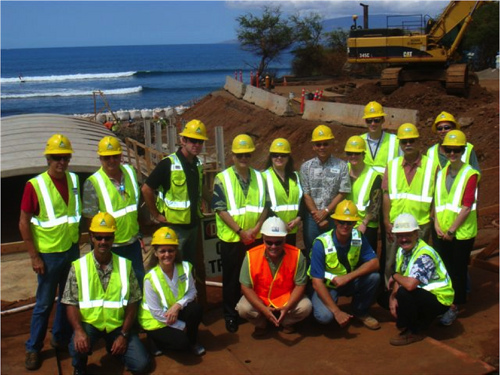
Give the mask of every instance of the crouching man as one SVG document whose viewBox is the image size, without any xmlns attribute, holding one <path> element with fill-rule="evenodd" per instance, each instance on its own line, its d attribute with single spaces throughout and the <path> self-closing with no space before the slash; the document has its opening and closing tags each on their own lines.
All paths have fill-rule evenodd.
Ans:
<svg viewBox="0 0 500 375">
<path fill-rule="evenodd" d="M 261 231 L 264 243 L 249 250 L 246 254 L 240 273 L 240 282 L 243 295 L 235 308 L 241 317 L 250 321 L 255 327 L 253 336 L 257 338 L 264 336 L 268 333 L 269 326 L 282 327 L 284 333 L 291 333 L 295 332 L 294 324 L 306 318 L 311 312 L 312 307 L 309 299 L 304 295 L 307 282 L 307 272 L 306 260 L 299 249 L 286 243 L 287 226 L 279 217 L 270 217 L 263 224 Z"/>
<path fill-rule="evenodd" d="M 351 306 L 354 316 L 363 323 L 368 329 L 376 330 L 380 328 L 379 322 L 368 313 L 369 308 L 374 300 L 380 280 L 380 275 L 378 274 L 379 264 L 375 251 L 371 247 L 367 239 L 354 226 L 359 219 L 356 206 L 352 201 L 344 200 L 338 204 L 332 217 L 336 228 L 317 237 L 313 245 L 309 272 L 314 290 L 312 300 L 314 317 L 320 324 L 327 324 L 335 320 L 342 327 L 347 326 L 353 315 L 341 310 L 337 304 L 338 296 L 353 296 Z"/>
<path fill-rule="evenodd" d="M 131 261 L 118 256 L 111 252 L 116 226 L 115 220 L 109 213 L 99 213 L 93 217 L 89 230 L 94 249 L 86 255 L 73 262 L 68 278 L 62 300 L 67 306 L 67 314 L 74 331 L 69 347 L 75 374 L 86 374 L 87 360 L 95 343 L 102 337 L 106 342 L 106 348 L 108 352 L 121 358 L 128 370 L 136 374 L 144 373 L 148 370 L 150 361 L 148 353 L 136 334 L 131 331 L 136 315 L 138 303 L 141 299 L 141 293 L 135 274 L 132 270 Z"/>
<path fill-rule="evenodd" d="M 396 218 L 392 229 L 399 246 L 396 257 L 396 270 L 389 279 L 389 290 L 390 288 L 389 306 L 391 313 L 397 320 L 396 326 L 402 331 L 396 336 L 390 339 L 390 344 L 397 346 L 407 345 L 421 340 L 425 337 L 422 333 L 438 315 L 442 315 L 448 310 L 454 299 L 454 292 L 450 278 L 442 260 L 436 251 L 419 238 L 419 227 L 417 221 L 411 214 L 403 213 Z"/>
</svg>

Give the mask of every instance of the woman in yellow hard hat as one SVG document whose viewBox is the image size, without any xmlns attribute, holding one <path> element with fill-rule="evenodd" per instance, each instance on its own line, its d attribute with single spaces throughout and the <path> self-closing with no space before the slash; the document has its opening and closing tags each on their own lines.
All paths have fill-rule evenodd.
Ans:
<svg viewBox="0 0 500 375">
<path fill-rule="evenodd" d="M 291 147 L 289 141 L 283 138 L 276 138 L 271 144 L 265 171 L 263 175 L 267 183 L 267 189 L 270 205 L 271 216 L 275 215 L 284 221 L 287 225 L 288 234 L 287 237 L 287 243 L 295 246 L 296 242 L 296 235 L 301 218 L 300 212 L 304 209 L 302 201 L 302 189 L 298 174 L 294 169 L 294 162 L 291 153 Z"/>
<path fill-rule="evenodd" d="M 448 162 L 448 159 L 442 144 L 447 133 L 453 130 L 460 130 L 460 124 L 453 115 L 447 112 L 443 111 L 436 118 L 432 126 L 433 133 L 437 134 L 439 138 L 439 142 L 430 147 L 427 152 L 427 156 L 435 162 L 433 163 L 438 165 L 438 170 L 443 169 Z M 476 170 L 480 173 L 480 169 L 476 153 L 473 145 L 467 142 L 464 153 L 462 154 L 461 158 L 463 162 L 471 165 Z"/>
<path fill-rule="evenodd" d="M 202 318 L 202 308 L 196 301 L 197 292 L 192 271 L 192 265 L 188 262 L 180 260 L 180 255 L 178 251 L 179 240 L 174 230 L 168 227 L 162 227 L 153 234 L 151 245 L 152 244 L 157 265 L 148 272 L 144 279 L 144 286 L 143 301 L 139 309 L 138 318 L 140 324 L 156 347 L 153 354 L 158 355 L 167 350 L 189 350 L 194 354 L 200 356 L 205 354 L 205 348 L 197 342 L 198 328 Z"/>
<path fill-rule="evenodd" d="M 465 134 L 459 130 L 452 130 L 445 135 L 442 145 L 449 162 L 437 175 L 434 199 L 435 211 L 435 228 L 438 238 L 437 249 L 441 256 L 450 275 L 455 293 L 454 303 L 441 319 L 442 325 L 451 325 L 458 313 L 458 305 L 466 303 L 466 297 L 468 265 L 475 238 L 477 233 L 477 213 L 476 209 L 477 185 L 480 173 L 470 165 L 463 162 L 462 158 L 467 145 Z"/>
</svg>

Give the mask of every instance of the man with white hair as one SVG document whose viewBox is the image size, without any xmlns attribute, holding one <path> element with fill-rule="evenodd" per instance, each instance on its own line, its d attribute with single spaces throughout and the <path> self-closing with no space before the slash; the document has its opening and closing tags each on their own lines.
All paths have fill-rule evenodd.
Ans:
<svg viewBox="0 0 500 375">
<path fill-rule="evenodd" d="M 304 319 L 311 313 L 312 307 L 310 300 L 304 295 L 307 282 L 307 272 L 306 260 L 299 249 L 286 243 L 287 225 L 279 217 L 270 217 L 263 224 L 261 231 L 264 243 L 249 250 L 243 262 L 240 274 L 240 282 L 243 295 L 235 308 L 241 317 L 246 319 L 256 326 L 253 335 L 257 338 L 266 335 L 268 331 L 269 323 L 273 326 L 278 327 L 283 326 L 283 333 L 291 333 L 295 332 L 294 324 Z"/>
</svg>

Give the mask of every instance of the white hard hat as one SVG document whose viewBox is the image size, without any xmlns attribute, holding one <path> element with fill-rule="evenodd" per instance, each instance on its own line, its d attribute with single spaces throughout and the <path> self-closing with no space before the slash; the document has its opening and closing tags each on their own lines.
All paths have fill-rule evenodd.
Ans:
<svg viewBox="0 0 500 375">
<path fill-rule="evenodd" d="M 393 225 L 392 232 L 393 233 L 403 233 L 412 232 L 420 229 L 418 225 L 417 220 L 411 214 L 405 213 L 403 213 L 396 217 L 396 218 Z"/>
<path fill-rule="evenodd" d="M 263 224 L 261 230 L 261 234 L 268 236 L 277 237 L 285 237 L 287 234 L 287 228 L 285 222 L 278 217 L 274 216 L 267 219 Z"/>
</svg>

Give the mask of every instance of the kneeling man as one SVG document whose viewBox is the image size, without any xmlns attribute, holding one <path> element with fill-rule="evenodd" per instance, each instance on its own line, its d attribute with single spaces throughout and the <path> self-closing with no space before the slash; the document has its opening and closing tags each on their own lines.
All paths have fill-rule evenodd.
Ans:
<svg viewBox="0 0 500 375">
<path fill-rule="evenodd" d="M 344 200 L 338 204 L 333 215 L 335 229 L 327 232 L 317 237 L 313 245 L 309 272 L 314 290 L 312 300 L 314 317 L 319 323 L 327 324 L 335 320 L 342 327 L 346 326 L 353 316 L 341 310 L 337 304 L 339 296 L 353 296 L 351 304 L 354 316 L 362 322 L 367 328 L 374 330 L 381 328 L 379 322 L 367 313 L 374 299 L 380 280 L 380 275 L 378 274 L 379 264 L 376 254 L 365 237 L 354 226 L 359 219 L 356 206 L 352 201 Z"/>
<path fill-rule="evenodd" d="M 310 300 L 304 295 L 307 282 L 307 272 L 306 260 L 299 249 L 286 243 L 287 226 L 279 217 L 270 217 L 264 223 L 261 230 L 263 237 L 264 243 L 249 250 L 246 255 L 240 273 L 240 282 L 243 295 L 237 305 L 236 309 L 241 317 L 246 319 L 255 325 L 254 337 L 264 336 L 268 331 L 268 323 L 276 327 L 283 326 L 283 333 L 291 333 L 295 332 L 294 324 L 306 318 L 310 313 L 312 308 Z"/>
</svg>

